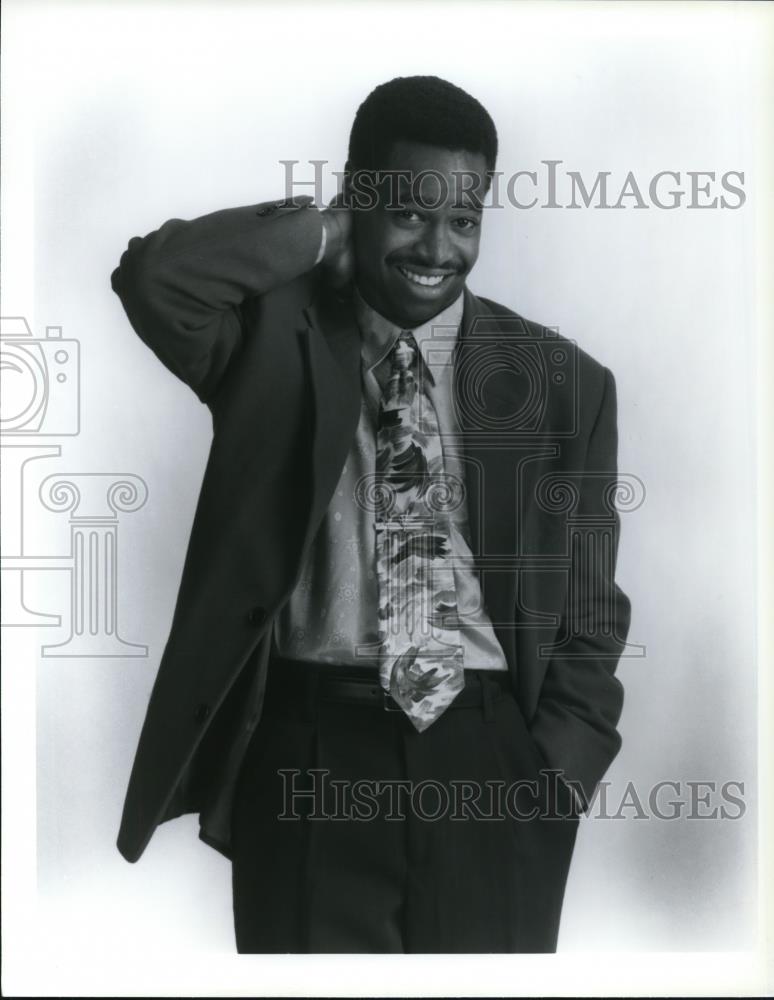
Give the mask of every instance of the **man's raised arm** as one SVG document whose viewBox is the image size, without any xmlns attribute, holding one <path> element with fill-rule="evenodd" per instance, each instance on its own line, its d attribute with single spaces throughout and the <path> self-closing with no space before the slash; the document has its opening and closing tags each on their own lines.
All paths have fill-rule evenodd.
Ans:
<svg viewBox="0 0 774 1000">
<path fill-rule="evenodd" d="M 239 351 L 244 333 L 242 302 L 289 282 L 312 269 L 323 256 L 323 235 L 329 227 L 309 197 L 217 211 L 190 221 L 171 219 L 145 237 L 133 237 L 111 277 L 112 288 L 119 296 L 134 330 L 169 370 L 191 387 L 203 403 L 211 399 L 232 357 Z"/>
</svg>

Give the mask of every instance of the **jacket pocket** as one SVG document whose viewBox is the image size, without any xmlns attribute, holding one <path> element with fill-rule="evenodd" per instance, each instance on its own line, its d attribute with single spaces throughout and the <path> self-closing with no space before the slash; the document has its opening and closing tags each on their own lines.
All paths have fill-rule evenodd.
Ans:
<svg viewBox="0 0 774 1000">
<path fill-rule="evenodd" d="M 503 772 L 502 776 L 506 781 L 527 780 L 538 780 L 541 771 L 548 766 L 530 733 L 523 715 L 516 699 L 511 693 L 507 693 L 493 702 L 494 718 L 492 722 L 492 734 L 496 752 Z"/>
<path fill-rule="evenodd" d="M 571 790 L 562 779 L 559 772 L 551 768 L 534 741 L 517 701 L 512 694 L 506 694 L 494 702 L 495 716 L 490 727 L 494 751 L 498 760 L 501 778 L 506 784 L 505 795 L 510 806 L 508 813 L 519 819 L 538 818 L 571 820 L 577 823 L 580 813 Z"/>
</svg>

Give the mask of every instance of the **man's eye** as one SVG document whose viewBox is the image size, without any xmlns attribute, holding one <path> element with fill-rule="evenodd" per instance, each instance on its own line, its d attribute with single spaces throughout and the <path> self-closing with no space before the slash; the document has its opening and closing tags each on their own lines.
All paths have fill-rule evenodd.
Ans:
<svg viewBox="0 0 774 1000">
<path fill-rule="evenodd" d="M 467 230 L 478 227 L 478 221 L 475 219 L 466 217 L 455 219 L 455 223 L 459 228 Z"/>
<path fill-rule="evenodd" d="M 418 213 L 412 210 L 407 209 L 403 209 L 398 212 L 399 217 L 405 219 L 409 221 L 413 221 L 419 219 L 420 217 Z"/>
</svg>

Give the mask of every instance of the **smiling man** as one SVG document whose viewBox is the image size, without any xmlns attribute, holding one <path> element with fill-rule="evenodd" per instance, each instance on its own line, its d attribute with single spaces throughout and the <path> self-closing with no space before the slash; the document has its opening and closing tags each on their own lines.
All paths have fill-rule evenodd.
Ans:
<svg viewBox="0 0 774 1000">
<path fill-rule="evenodd" d="M 385 165 L 373 208 L 369 198 L 362 210 L 355 212 L 355 236 L 358 288 L 366 300 L 381 313 L 404 327 L 415 327 L 427 321 L 461 295 L 466 278 L 478 258 L 483 199 L 488 173 L 495 165 L 481 153 L 445 149 L 423 142 L 400 140 L 385 155 Z M 374 178 L 373 172 L 357 165 L 357 146 L 351 150 L 348 170 L 354 179 L 360 171 Z M 353 194 L 350 201 L 357 210 L 359 199 Z"/>
<path fill-rule="evenodd" d="M 616 401 L 613 375 L 571 342 L 468 290 L 467 279 L 478 258 L 484 200 L 497 157 L 496 128 L 483 106 L 465 91 L 436 77 L 408 77 L 377 86 L 356 112 L 341 195 L 322 213 L 307 198 L 222 210 L 188 222 L 173 218 L 148 236 L 132 239 L 111 279 L 135 331 L 212 412 L 213 436 L 171 630 L 151 696 L 127 792 L 117 846 L 129 861 L 138 861 L 158 824 L 190 811 L 199 813 L 200 839 L 232 860 L 235 943 L 239 952 L 553 952 L 579 817 L 620 746 L 621 687 L 614 674 L 629 626 L 629 601 L 614 582 L 618 516 L 609 501 L 616 479 Z"/>
</svg>

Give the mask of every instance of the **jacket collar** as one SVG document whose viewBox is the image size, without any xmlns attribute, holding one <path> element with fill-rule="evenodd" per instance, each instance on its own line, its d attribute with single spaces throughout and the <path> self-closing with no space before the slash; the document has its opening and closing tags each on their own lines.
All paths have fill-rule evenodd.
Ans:
<svg viewBox="0 0 774 1000">
<path fill-rule="evenodd" d="M 322 282 L 302 313 L 309 327 L 322 333 L 331 352 L 345 372 L 352 372 L 361 353 L 361 340 L 356 314 L 353 290 L 349 288 L 335 293 Z M 465 284 L 462 294 L 462 316 L 459 333 L 455 346 L 455 362 L 464 342 L 474 342 L 482 338 L 491 337 L 501 332 L 500 323 L 488 304 L 473 294 Z"/>
</svg>

